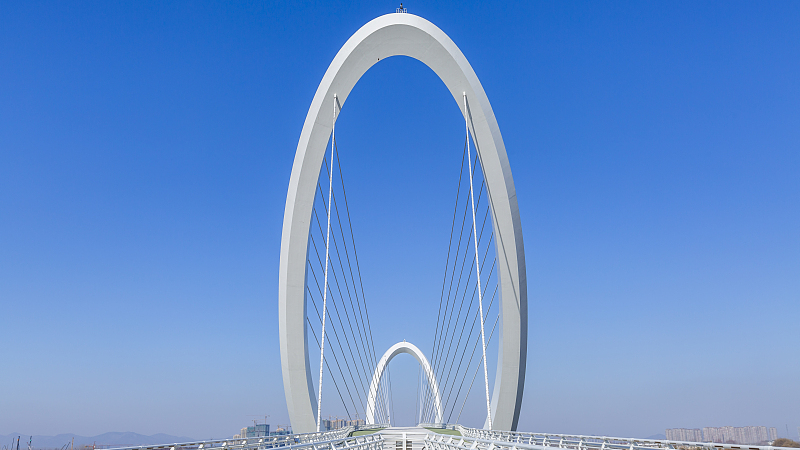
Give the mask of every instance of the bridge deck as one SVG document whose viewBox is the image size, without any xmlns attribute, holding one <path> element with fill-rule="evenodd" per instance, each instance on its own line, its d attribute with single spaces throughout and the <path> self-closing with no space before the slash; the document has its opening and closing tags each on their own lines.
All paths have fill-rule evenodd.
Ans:
<svg viewBox="0 0 800 450">
<path fill-rule="evenodd" d="M 422 450 L 424 446 L 424 442 L 426 435 L 433 434 L 434 432 L 421 427 L 390 427 L 377 432 L 384 437 L 384 450 Z"/>
</svg>

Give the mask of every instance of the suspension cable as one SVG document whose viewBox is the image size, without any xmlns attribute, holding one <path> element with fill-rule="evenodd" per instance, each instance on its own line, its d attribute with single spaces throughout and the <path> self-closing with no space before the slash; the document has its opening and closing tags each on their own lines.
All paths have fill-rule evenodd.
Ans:
<svg viewBox="0 0 800 450">
<path fill-rule="evenodd" d="M 434 349 L 431 354 L 432 362 L 435 353 L 435 349 L 438 335 L 439 322 L 441 318 L 442 309 L 442 305 L 444 298 L 444 289 L 446 284 L 450 258 L 450 254 L 453 238 L 453 234 L 458 207 L 458 201 L 460 194 L 461 179 L 463 172 L 463 164 L 466 153 L 462 153 L 461 168 L 459 172 L 459 178 L 457 190 L 456 203 L 454 210 L 453 218 L 451 226 L 450 238 L 448 246 L 446 264 L 442 287 L 442 291 L 440 297 L 439 311 L 437 315 L 437 321 L 436 326 L 434 329 L 435 332 L 434 337 Z"/>
<path fill-rule="evenodd" d="M 330 340 L 330 350 L 333 355 L 341 376 L 345 383 L 349 395 L 354 408 L 358 409 L 354 400 L 348 383 L 344 378 L 344 372 L 341 370 L 336 353 L 333 346 L 334 342 L 339 346 L 346 367 L 353 383 L 354 391 L 357 387 L 348 360 L 345 356 L 344 348 L 341 343 L 335 324 L 331 321 L 330 328 L 333 333 Z M 307 288 L 309 297 L 312 301 L 312 304 L 317 314 L 318 319 L 322 322 L 322 318 L 313 295 L 311 292 L 310 288 Z M 316 274 L 317 273 L 313 270 L 313 266 L 310 266 L 311 272 L 321 296 L 322 292 Z M 356 389 L 356 395 L 358 402 L 364 404 L 360 396 L 357 394 L 361 393 Z"/>
<path fill-rule="evenodd" d="M 328 199 L 318 181 L 320 204 L 315 206 L 313 213 L 321 238 L 325 240 L 325 258 L 323 263 L 313 232 L 310 236 L 323 276 L 318 279 L 318 274 L 309 258 L 307 263 L 322 297 L 322 314 L 318 309 L 312 295 L 311 299 L 321 324 L 321 339 L 316 341 L 320 351 L 320 370 L 317 409 L 317 429 L 321 430 L 322 383 L 329 372 L 338 391 L 339 385 L 325 352 L 332 352 L 342 380 L 356 411 L 363 409 L 367 394 L 364 383 L 369 385 L 372 371 L 377 367 L 375 349 L 361 275 L 346 191 L 344 184 L 342 166 L 335 135 L 335 124 L 342 107 L 334 94 L 330 159 L 323 157 L 324 166 L 328 177 Z M 382 377 L 378 390 L 389 395 L 378 395 L 378 412 L 388 420 L 392 408 L 391 399 L 390 379 Z M 343 195 L 347 224 L 343 223 L 338 206 L 343 198 L 336 199 L 339 189 Z M 334 189 L 334 172 L 338 168 L 342 188 Z M 337 344 L 344 358 L 344 367 L 339 366 L 336 348 Z M 323 231 L 319 214 L 324 207 L 326 218 L 326 226 Z M 350 385 L 343 369 L 347 369 L 355 392 L 351 392 Z M 349 417 L 349 408 L 344 402 L 343 391 L 338 392 Z M 349 236 L 345 236 L 345 228 L 349 228 Z M 312 326 L 312 331 L 316 340 L 317 334 Z M 361 403 L 361 407 L 356 406 L 356 400 Z M 354 259 L 356 270 L 351 267 Z M 322 280 L 323 287 L 318 286 Z"/>
<path fill-rule="evenodd" d="M 335 377 L 333 377 L 332 372 L 328 363 L 327 358 L 324 363 L 328 368 L 329 372 L 331 372 L 331 378 L 333 382 L 342 403 L 345 409 L 345 411 L 349 419 L 352 418 L 342 395 Z M 312 326 L 310 320 L 306 318 L 308 324 L 314 338 L 319 347 L 320 343 Z M 338 365 L 338 359 L 337 362 Z M 341 368 L 340 371 L 341 374 Z M 352 396 L 351 399 L 352 402 Z"/>
<path fill-rule="evenodd" d="M 419 411 L 420 390 L 421 378 L 421 364 L 418 370 L 418 375 L 417 382 L 418 380 L 417 388 L 417 392 L 415 406 L 415 420 L 417 420 L 417 424 L 421 423 L 418 421 L 419 415 L 418 411 Z"/>
<path fill-rule="evenodd" d="M 391 384 L 391 376 L 390 371 L 388 366 L 387 364 L 386 372 L 388 376 L 389 396 L 389 402 L 391 406 L 391 413 L 390 417 L 396 415 L 394 414 L 393 403 L 393 396 Z M 389 421 L 390 425 L 391 425 L 391 420 Z M 396 422 L 396 417 L 395 419 L 395 424 Z"/>
<path fill-rule="evenodd" d="M 448 278 L 448 268 L 446 264 L 442 295 L 444 292 L 444 288 L 446 284 L 448 285 L 447 296 L 440 299 L 440 315 L 443 311 L 444 315 L 439 323 L 439 317 L 437 317 L 437 325 L 435 329 L 434 345 L 431 355 L 431 368 L 434 374 L 440 373 L 439 361 L 441 357 L 441 350 L 447 337 L 446 331 L 449 329 L 450 318 L 448 313 L 453 286 L 453 282 L 460 257 L 462 241 L 464 232 L 464 226 L 466 222 L 467 203 L 465 198 L 464 208 L 457 246 L 454 254 L 453 265 Z M 453 232 L 458 210 L 458 201 L 461 195 L 460 188 L 463 174 L 464 160 L 466 156 L 465 150 L 463 153 L 459 178 L 453 222 L 451 229 L 450 242 L 448 248 L 448 265 L 452 246 L 453 238 Z M 424 405 L 424 410 L 430 414 L 432 410 L 433 406 L 432 402 L 434 393 L 428 389 Z M 440 323 L 443 327 L 443 331 L 439 333 Z M 444 300 L 444 308 L 442 309 L 442 300 Z M 466 150 L 466 141 L 463 148 Z M 447 319 L 447 325 L 444 324 Z"/>
<path fill-rule="evenodd" d="M 483 354 L 485 386 L 488 429 L 492 429 L 490 400 L 488 382 L 488 373 L 486 361 L 486 347 L 484 329 L 483 310 L 480 274 L 480 270 L 477 236 L 477 230 L 475 217 L 474 196 L 473 192 L 472 173 L 470 176 L 470 193 L 472 204 L 473 232 L 474 236 L 476 269 L 477 276 L 478 296 L 480 311 L 481 337 Z M 466 93 L 464 93 L 464 103 L 465 125 L 467 136 L 467 150 L 468 160 L 470 164 L 470 172 L 472 172 L 469 142 L 469 127 L 467 101 Z"/>
<path fill-rule="evenodd" d="M 347 336 L 345 327 L 337 306 L 336 298 L 332 289 L 328 289 L 334 309 L 329 309 L 328 314 L 331 318 L 331 326 L 337 343 L 343 351 L 344 349 L 336 331 L 335 323 L 332 319 L 331 311 L 335 313 L 343 332 L 345 342 L 351 355 L 353 354 L 353 349 Z M 359 402 L 364 408 L 364 401 L 362 398 L 366 391 L 364 380 L 361 372 L 359 372 L 357 362 L 353 361 L 355 368 L 355 372 L 357 376 L 353 376 L 353 371 L 350 366 L 348 359 L 345 359 L 345 365 L 354 384 Z M 331 263 L 330 270 L 334 284 L 339 285 L 338 278 L 335 267 Z M 317 254 L 317 259 L 322 267 L 322 261 L 316 246 L 316 242 L 312 234 L 310 234 L 311 241 Z M 322 296 L 322 293 L 316 273 L 311 265 L 311 272 L 319 290 Z M 319 220 L 318 213 L 314 210 L 314 217 L 321 234 L 322 228 Z M 335 236 L 331 235 L 331 239 L 336 246 Z M 342 295 L 340 287 L 338 288 L 340 295 Z"/>
<path fill-rule="evenodd" d="M 329 248 L 331 217 L 330 210 L 330 206 L 332 194 L 333 180 L 332 171 L 330 171 L 327 219 L 327 227 L 326 250 L 324 278 L 323 304 L 321 337 L 320 352 L 320 365 L 319 386 L 317 420 L 317 432 L 320 432 L 321 418 L 322 391 L 323 379 L 324 357 L 325 335 L 325 329 L 327 310 L 328 274 L 329 258 Z M 336 95 L 334 93 L 333 112 L 332 137 L 335 136 L 336 110 Z M 331 162 L 333 162 L 334 152 L 333 140 L 331 140 Z"/>
<path fill-rule="evenodd" d="M 352 224 L 343 176 L 341 165 L 341 157 L 336 160 L 339 172 L 348 226 L 352 243 L 353 253 L 359 285 L 361 292 L 361 300 L 360 302 L 357 294 L 358 290 L 354 289 L 356 293 L 356 301 L 366 337 L 368 351 L 371 361 L 371 369 L 373 373 L 377 367 L 378 362 L 375 352 L 375 346 L 371 328 L 363 283 Z M 383 380 L 379 385 L 379 392 L 384 392 L 386 389 L 386 384 Z M 378 395 L 378 400 L 383 403 L 383 395 Z M 355 287 L 355 278 L 351 271 L 351 275 Z M 363 313 L 362 311 L 361 302 L 363 300 Z M 337 143 L 334 138 L 334 145 Z M 338 156 L 338 146 L 336 152 Z M 379 411 L 383 412 L 381 407 Z"/>
<path fill-rule="evenodd" d="M 458 242 L 454 253 L 452 246 L 454 234 L 454 230 L 461 194 L 462 177 L 464 172 L 464 161 L 467 157 L 467 146 L 468 136 L 465 136 L 464 146 L 459 174 L 459 178 L 451 232 L 441 296 L 433 350 L 431 354 L 431 365 L 433 373 L 439 379 L 446 371 L 446 363 L 449 358 L 449 350 L 452 345 L 452 337 L 448 345 L 449 332 L 454 315 L 450 312 L 451 300 L 454 309 L 461 287 L 466 261 L 469 251 L 469 244 L 473 237 L 468 233 L 466 244 L 463 240 L 469 205 L 469 191 L 464 192 L 464 210 L 462 216 L 462 221 L 458 235 Z M 423 404 L 423 410 L 429 418 L 434 412 L 433 391 L 427 390 Z M 480 187 L 476 206 L 480 203 L 483 192 L 484 183 L 482 182 Z M 449 270 L 450 258 L 451 253 L 453 257 L 452 271 Z M 459 276 L 456 283 L 455 271 L 460 267 Z M 471 276 L 471 265 L 468 274 L 467 284 Z M 474 176 L 475 168 L 470 171 L 470 176 Z M 447 344 L 448 354 L 443 353 Z M 445 287 L 447 287 L 447 295 L 445 296 Z M 463 256 L 461 250 L 464 243 Z"/>
<path fill-rule="evenodd" d="M 444 316 L 441 322 L 443 329 L 433 357 L 433 369 L 440 381 L 446 374 L 451 372 L 452 367 L 447 367 L 454 339 L 472 275 L 472 267 L 476 264 L 473 257 L 468 269 L 466 265 L 470 251 L 470 241 L 472 241 L 476 226 L 472 225 L 466 234 L 467 240 L 463 242 L 467 217 L 471 203 L 476 210 L 481 203 L 483 196 L 485 184 L 485 180 L 481 180 L 477 199 L 474 198 L 474 189 L 464 192 L 465 197 L 461 228 L 459 232 L 459 240 L 455 253 L 445 305 Z M 471 156 L 467 154 L 467 143 L 470 136 L 466 135 L 460 173 L 463 173 L 463 159 L 469 157 L 469 177 L 474 178 L 478 165 L 473 163 Z M 429 417 L 434 414 L 433 392 L 429 392 L 424 405 Z M 477 242 L 480 245 L 488 216 L 487 210 Z M 451 297 L 453 310 L 459 298 L 461 298 L 461 304 L 457 315 L 450 311 Z M 463 286 L 463 295 L 461 291 L 465 268 L 467 275 L 466 282 Z M 459 193 L 456 200 L 457 206 L 460 195 L 461 176 L 459 177 Z M 455 274 L 457 268 L 460 275 L 456 279 Z M 450 336 L 451 323 L 453 325 L 452 336 Z M 461 323 L 462 330 L 467 323 Z M 464 243 L 463 254 L 460 248 Z M 474 161 L 478 161 L 477 153 Z M 471 309 L 471 301 L 467 311 Z M 473 202 L 469 202 L 471 195 Z"/>
<path fill-rule="evenodd" d="M 464 286 L 464 290 L 458 312 L 455 316 L 455 319 L 452 336 L 447 346 L 447 350 L 444 357 L 441 376 L 447 368 L 448 376 L 444 381 L 445 385 L 449 379 L 449 374 L 452 370 L 452 366 L 448 364 L 456 333 L 460 322 L 461 326 L 460 336 L 463 335 L 463 330 L 465 329 L 467 322 L 461 320 L 461 315 L 463 307 L 466 302 L 466 298 L 471 278 L 472 268 L 475 264 L 475 260 L 472 259 L 468 272 L 468 277 Z M 469 300 L 468 307 L 465 318 L 469 316 L 474 300 L 477 288 L 477 286 L 472 289 L 472 295 Z M 480 269 L 484 267 L 490 246 L 487 244 L 483 259 L 480 262 Z M 479 246 L 481 243 L 486 222 L 485 218 L 482 225 L 481 233 L 477 241 Z M 459 340 L 456 346 L 456 351 L 453 355 L 454 359 L 460 344 L 461 339 L 459 336 Z M 468 250 L 466 249 L 465 255 L 465 260 L 462 264 L 462 273 Z M 491 245 L 491 235 L 489 243 Z M 460 287 L 460 279 L 458 285 Z M 453 317 L 451 312 L 451 318 Z"/>
<path fill-rule="evenodd" d="M 348 267 L 347 272 L 343 266 L 336 238 L 333 238 L 334 246 L 340 262 L 344 277 L 343 278 L 356 327 L 357 333 L 352 330 L 352 323 L 345 303 L 345 314 L 350 325 L 354 341 L 356 344 L 359 360 L 368 385 L 376 364 L 374 349 L 370 345 L 370 340 L 366 329 L 368 325 L 364 324 L 364 317 L 356 285 L 355 275 L 353 271 L 347 244 L 335 192 L 333 198 L 333 210 L 336 214 L 338 225 L 345 256 Z M 345 196 L 345 206 L 347 209 L 346 198 L 346 193 L 341 168 L 341 158 L 338 153 L 338 147 L 334 139 L 335 151 L 337 155 L 337 163 L 341 180 L 342 191 Z M 347 279 L 348 271 L 353 285 L 353 290 L 351 295 L 350 286 Z M 353 237 L 352 226 L 348 221 L 351 237 Z M 352 297 L 353 293 L 357 299 L 354 304 Z M 357 341 L 361 341 L 361 346 L 357 345 Z M 355 253 L 354 239 L 353 241 L 353 250 Z M 364 353 L 362 358 L 362 347 Z M 364 360 L 366 359 L 366 368 Z"/>
<path fill-rule="evenodd" d="M 475 317 L 460 358 L 458 367 L 456 371 L 456 375 L 453 380 L 453 384 L 450 387 L 445 401 L 445 405 L 449 405 L 455 383 L 459 376 L 460 370 L 462 365 L 473 334 L 478 320 L 478 312 L 476 309 Z M 470 356 L 467 360 L 467 365 L 461 379 L 458 390 L 453 400 L 453 404 L 450 415 L 452 415 L 452 410 L 455 406 L 458 400 L 462 388 L 476 351 L 480 342 L 480 336 L 477 336 L 471 352 Z M 495 287 L 490 300 L 484 320 L 488 317 L 490 311 L 495 300 L 499 285 L 495 283 Z M 476 370 L 480 367 L 480 360 L 479 360 Z M 487 344 L 491 341 L 491 333 L 489 338 Z M 486 292 L 486 288 L 484 288 L 484 296 Z"/>
<path fill-rule="evenodd" d="M 473 376 L 472 381 L 463 401 L 462 406 L 458 415 L 456 421 L 460 420 L 460 416 L 466 403 L 468 397 L 471 390 L 472 385 L 473 385 L 479 369 L 481 364 L 479 363 Z M 496 326 L 499 320 L 499 314 L 496 319 L 489 337 L 489 342 L 493 335 Z M 484 358 L 484 366 L 486 362 Z"/>
<path fill-rule="evenodd" d="M 476 289 L 474 289 L 470 300 L 470 307 L 464 317 L 459 335 L 452 362 L 448 366 L 448 372 L 446 377 L 444 380 L 443 385 L 447 386 L 449 383 L 452 370 L 459 352 L 460 345 L 464 336 L 464 332 L 466 329 L 467 320 L 470 314 L 472 305 L 476 294 Z M 461 358 L 455 372 L 454 382 L 457 378 L 463 361 L 463 357 L 466 352 L 468 345 L 472 338 L 472 337 L 478 317 L 478 312 L 476 309 L 475 314 L 475 319 L 473 322 L 466 340 L 465 345 L 461 351 Z M 489 273 L 489 277 L 491 277 L 496 263 L 496 258 L 492 261 L 492 266 Z M 491 309 L 494 298 L 493 297 L 486 309 L 486 315 L 488 316 L 489 310 Z M 484 297 L 489 286 L 487 285 L 482 289 Z M 445 409 L 448 401 L 444 401 Z M 448 391 L 452 392 L 452 385 Z M 484 264 L 486 257 L 488 255 L 484 255 Z"/>
<path fill-rule="evenodd" d="M 442 350 L 447 339 L 452 319 L 452 314 L 448 314 L 451 296 L 452 296 L 454 305 L 461 287 L 466 260 L 469 252 L 469 244 L 472 239 L 468 232 L 467 240 L 465 244 L 463 258 L 461 254 L 461 247 L 464 235 L 464 227 L 469 209 L 469 203 L 467 198 L 465 198 L 461 227 L 459 233 L 459 239 L 454 257 L 452 270 L 444 310 L 445 316 L 442 320 L 443 332 L 439 334 L 440 338 L 435 350 Z M 434 370 L 437 374 L 442 367 L 439 363 L 442 357 L 441 352 L 434 352 L 432 355 Z M 454 287 L 453 282 L 455 280 L 455 272 L 461 260 L 458 280 Z M 478 199 L 476 205 L 480 203 L 483 190 L 483 182 L 479 190 Z M 469 197 L 469 191 L 466 191 L 464 197 Z M 464 155 L 466 155 L 466 141 L 465 143 Z M 468 273 L 471 274 L 471 266 Z M 463 159 L 462 161 L 462 170 L 463 168 Z"/>
</svg>

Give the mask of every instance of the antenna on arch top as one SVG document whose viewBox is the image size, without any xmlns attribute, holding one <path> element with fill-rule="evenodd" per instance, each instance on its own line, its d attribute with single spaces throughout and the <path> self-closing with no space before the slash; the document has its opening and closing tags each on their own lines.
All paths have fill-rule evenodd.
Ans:
<svg viewBox="0 0 800 450">
<path fill-rule="evenodd" d="M 407 9 L 403 7 L 403 4 L 401 3 L 399 8 L 396 8 L 396 13 L 407 13 Z"/>
</svg>

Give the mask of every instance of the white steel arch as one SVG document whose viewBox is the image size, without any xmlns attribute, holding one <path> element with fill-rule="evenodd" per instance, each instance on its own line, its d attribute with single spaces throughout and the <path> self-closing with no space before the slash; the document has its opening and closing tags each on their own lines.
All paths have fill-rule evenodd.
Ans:
<svg viewBox="0 0 800 450">
<path fill-rule="evenodd" d="M 421 351 L 413 344 L 404 341 L 396 344 L 389 348 L 384 354 L 379 361 L 370 384 L 369 393 L 367 401 L 366 420 L 366 424 L 375 424 L 375 408 L 380 380 L 389 362 L 396 356 L 401 353 L 406 353 L 412 355 L 419 363 L 433 394 L 434 399 L 435 423 L 441 423 L 443 415 L 440 393 L 438 383 L 429 363 L 427 359 Z"/>
<path fill-rule="evenodd" d="M 282 234 L 279 281 L 279 328 L 282 372 L 288 410 L 294 432 L 313 432 L 316 428 L 316 400 L 309 363 L 306 320 L 306 267 L 309 231 L 316 186 L 332 127 L 335 95 L 341 108 L 358 80 L 371 66 L 388 57 L 402 55 L 417 59 L 433 70 L 444 83 L 465 116 L 479 156 L 489 196 L 498 265 L 501 328 L 499 336 L 497 366 L 491 404 L 493 429 L 516 430 L 524 387 L 527 349 L 527 285 L 522 230 L 514 184 L 503 140 L 489 101 L 473 69 L 453 41 L 439 28 L 421 17 L 405 13 L 395 13 L 378 17 L 363 26 L 341 48 L 327 70 L 312 101 L 299 140 L 289 183 Z"/>
</svg>

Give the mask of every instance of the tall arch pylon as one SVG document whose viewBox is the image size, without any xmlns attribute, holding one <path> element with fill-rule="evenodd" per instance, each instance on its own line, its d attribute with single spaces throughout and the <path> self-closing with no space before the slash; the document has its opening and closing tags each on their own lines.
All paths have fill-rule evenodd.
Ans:
<svg viewBox="0 0 800 450">
<path fill-rule="evenodd" d="M 400 55 L 417 59 L 433 70 L 444 83 L 464 115 L 477 150 L 488 191 L 496 244 L 500 298 L 500 331 L 497 363 L 491 406 L 493 429 L 516 430 L 521 406 L 525 379 L 527 348 L 527 283 L 522 231 L 516 194 L 510 167 L 500 130 L 488 99 L 472 67 L 453 41 L 441 30 L 426 19 L 408 13 L 394 13 L 378 17 L 361 27 L 341 48 L 327 70 L 312 101 L 299 140 L 289 183 L 282 233 L 279 280 L 279 326 L 282 372 L 288 411 L 294 432 L 311 432 L 316 430 L 317 404 L 309 360 L 306 321 L 306 268 L 309 231 L 317 181 L 332 128 L 335 96 L 341 108 L 358 80 L 371 66 L 388 57 Z"/>
</svg>

